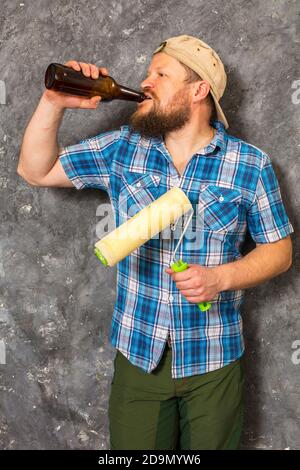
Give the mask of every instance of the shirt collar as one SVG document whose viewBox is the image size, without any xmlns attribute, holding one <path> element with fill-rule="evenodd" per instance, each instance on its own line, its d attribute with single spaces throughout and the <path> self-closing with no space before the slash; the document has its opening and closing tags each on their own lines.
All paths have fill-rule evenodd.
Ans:
<svg viewBox="0 0 300 470">
<path fill-rule="evenodd" d="M 216 130 L 214 137 L 210 143 L 200 151 L 194 153 L 197 155 L 206 155 L 214 152 L 217 146 L 222 152 L 221 153 L 225 152 L 226 142 L 226 132 L 224 124 L 221 121 L 215 120 L 211 124 Z M 164 142 L 162 137 L 155 138 L 150 138 L 150 146 L 154 146 L 163 150 L 165 146 Z"/>
</svg>

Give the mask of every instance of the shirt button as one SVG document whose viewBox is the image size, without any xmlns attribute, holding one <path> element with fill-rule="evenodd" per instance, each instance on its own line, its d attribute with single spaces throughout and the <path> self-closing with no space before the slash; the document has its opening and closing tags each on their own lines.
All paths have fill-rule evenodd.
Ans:
<svg viewBox="0 0 300 470">
<path fill-rule="evenodd" d="M 141 184 L 139 181 L 136 185 L 137 189 L 138 188 L 142 185 Z"/>
<path fill-rule="evenodd" d="M 173 295 L 170 295 L 169 298 L 169 302 L 172 302 L 174 299 Z"/>
<path fill-rule="evenodd" d="M 175 231 L 176 227 L 175 228 L 175 224 L 171 224 L 170 227 L 172 231 Z"/>
<path fill-rule="evenodd" d="M 219 199 L 220 202 L 223 202 L 224 201 L 224 197 L 222 196 L 220 196 Z"/>
</svg>

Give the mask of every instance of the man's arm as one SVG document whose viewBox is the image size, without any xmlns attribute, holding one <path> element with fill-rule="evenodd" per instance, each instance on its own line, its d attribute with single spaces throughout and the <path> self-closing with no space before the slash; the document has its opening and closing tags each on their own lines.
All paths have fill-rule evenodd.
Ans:
<svg viewBox="0 0 300 470">
<path fill-rule="evenodd" d="M 216 267 L 216 273 L 219 279 L 220 291 L 227 290 L 234 290 L 250 288 L 260 284 L 288 270 L 292 263 L 292 244 L 290 236 L 276 242 L 261 244 L 257 244 L 255 249 L 239 260 Z"/>
<path fill-rule="evenodd" d="M 213 300 L 220 291 L 245 289 L 258 285 L 288 270 L 292 263 L 292 245 L 290 236 L 276 242 L 263 244 L 257 244 L 255 249 L 239 260 L 211 268 L 193 264 L 185 271 L 179 273 L 175 273 L 169 268 L 165 271 L 171 275 L 182 295 L 184 295 L 189 302 L 196 303 Z"/>
<path fill-rule="evenodd" d="M 101 98 L 97 96 L 90 98 L 81 97 L 73 95 L 69 95 L 51 90 L 46 90 L 43 94 L 37 107 L 26 129 L 21 148 L 17 173 L 24 179 L 32 185 L 39 186 L 74 187 L 73 183 L 68 178 L 58 158 L 59 154 L 59 149 L 57 141 L 57 134 L 66 108 L 96 109 Z M 109 74 L 106 68 L 99 68 L 94 65 L 73 61 L 69 61 L 65 65 L 69 66 L 78 71 L 82 70 L 83 74 L 88 77 L 98 78 L 100 74 L 105 75 Z"/>
<path fill-rule="evenodd" d="M 27 127 L 24 135 L 20 153 L 19 162 L 17 169 L 17 173 L 25 180 L 29 183 L 35 186 L 52 186 L 73 187 L 72 183 L 67 177 L 58 159 L 58 155 L 59 151 L 57 141 L 57 133 L 64 113 L 64 109 L 56 106 L 47 100 L 47 98 L 43 95 Z M 53 170 L 50 177 L 47 175 Z"/>
</svg>

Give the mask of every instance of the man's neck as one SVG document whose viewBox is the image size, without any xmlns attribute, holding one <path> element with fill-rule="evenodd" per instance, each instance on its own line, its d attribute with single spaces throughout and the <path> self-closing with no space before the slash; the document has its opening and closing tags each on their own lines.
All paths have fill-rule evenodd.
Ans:
<svg viewBox="0 0 300 470">
<path fill-rule="evenodd" d="M 170 133 L 164 136 L 164 141 L 167 148 L 171 154 L 178 158 L 183 162 L 189 160 L 196 151 L 198 151 L 208 145 L 212 140 L 215 134 L 215 130 L 212 126 L 207 123 L 203 125 L 197 129 L 194 127 L 188 127 L 181 130 Z"/>
</svg>

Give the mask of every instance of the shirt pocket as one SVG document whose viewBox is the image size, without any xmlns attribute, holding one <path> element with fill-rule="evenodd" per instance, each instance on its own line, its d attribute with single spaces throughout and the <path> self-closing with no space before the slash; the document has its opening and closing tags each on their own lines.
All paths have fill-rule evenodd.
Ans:
<svg viewBox="0 0 300 470">
<path fill-rule="evenodd" d="M 122 221 L 128 220 L 130 218 L 138 212 L 156 200 L 159 196 L 160 176 L 150 173 L 140 173 L 129 171 L 128 170 L 123 172 L 121 189 L 119 195 L 119 211 Z"/>
<path fill-rule="evenodd" d="M 237 228 L 239 211 L 239 206 L 241 202 L 241 194 L 239 190 L 217 186 L 209 185 L 200 191 L 198 208 L 198 212 L 204 230 L 208 230 L 220 233 L 225 233 L 233 231 Z"/>
</svg>

